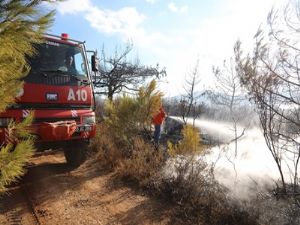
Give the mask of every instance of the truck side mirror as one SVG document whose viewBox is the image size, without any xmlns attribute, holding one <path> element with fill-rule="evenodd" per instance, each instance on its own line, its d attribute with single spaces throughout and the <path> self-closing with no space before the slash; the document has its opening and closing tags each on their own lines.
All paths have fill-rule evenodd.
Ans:
<svg viewBox="0 0 300 225">
<path fill-rule="evenodd" d="M 99 60 L 96 55 L 92 55 L 91 58 L 91 63 L 92 71 L 95 72 L 99 71 Z"/>
</svg>

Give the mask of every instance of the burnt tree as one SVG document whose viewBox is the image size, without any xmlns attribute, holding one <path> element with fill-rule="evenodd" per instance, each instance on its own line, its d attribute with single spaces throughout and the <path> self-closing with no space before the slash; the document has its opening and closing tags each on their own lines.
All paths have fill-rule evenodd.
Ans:
<svg viewBox="0 0 300 225">
<path fill-rule="evenodd" d="M 112 100 L 114 95 L 123 92 L 133 92 L 138 91 L 138 87 L 145 82 L 146 79 L 151 78 L 159 79 L 162 77 L 166 76 L 166 69 L 160 69 L 158 63 L 155 67 L 151 66 L 142 65 L 138 59 L 134 60 L 129 60 L 128 58 L 133 48 L 133 44 L 127 44 L 125 49 L 120 50 L 116 47 L 114 55 L 107 57 L 105 53 L 103 48 L 101 57 L 100 62 L 100 66 L 99 71 L 96 75 L 94 83 L 96 90 L 96 94 L 103 94 L 107 95 L 108 99 Z"/>
<path fill-rule="evenodd" d="M 288 190 L 287 183 L 293 183 L 294 194 L 299 191 L 299 179 L 298 170 L 300 158 L 300 142 L 299 138 L 300 132 L 300 122 L 299 118 L 300 100 L 300 44 L 299 40 L 300 24 L 299 8 L 297 4 L 292 5 L 292 1 L 286 7 L 284 11 L 277 12 L 273 10 L 269 13 L 268 20 L 269 30 L 266 32 L 260 28 L 255 37 L 255 43 L 253 51 L 245 56 L 242 51 L 240 41 L 235 44 L 235 55 L 241 81 L 244 86 L 248 91 L 249 95 L 256 105 L 264 137 L 269 150 L 277 166 L 281 178 L 282 190 L 285 194 Z"/>
</svg>

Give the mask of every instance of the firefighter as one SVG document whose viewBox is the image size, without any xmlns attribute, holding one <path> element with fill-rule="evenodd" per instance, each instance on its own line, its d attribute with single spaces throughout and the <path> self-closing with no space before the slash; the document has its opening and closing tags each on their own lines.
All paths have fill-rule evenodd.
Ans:
<svg viewBox="0 0 300 225">
<path fill-rule="evenodd" d="M 161 126 L 166 116 L 166 114 L 162 106 L 161 106 L 157 114 L 154 115 L 152 119 L 152 123 L 153 123 L 155 128 L 154 131 L 153 140 L 154 138 L 154 142 L 158 147 L 159 143 L 160 136 L 161 130 Z"/>
<path fill-rule="evenodd" d="M 67 51 L 65 57 L 64 62 L 64 66 L 60 67 L 59 70 L 61 70 L 61 71 L 70 73 L 72 75 L 76 75 L 77 73 L 77 71 L 75 67 L 74 55 L 69 51 Z"/>
<path fill-rule="evenodd" d="M 67 70 L 68 72 L 73 74 L 77 74 L 77 71 L 75 67 L 74 55 L 69 52 L 67 52 L 65 62 L 65 66 L 66 64 Z"/>
</svg>

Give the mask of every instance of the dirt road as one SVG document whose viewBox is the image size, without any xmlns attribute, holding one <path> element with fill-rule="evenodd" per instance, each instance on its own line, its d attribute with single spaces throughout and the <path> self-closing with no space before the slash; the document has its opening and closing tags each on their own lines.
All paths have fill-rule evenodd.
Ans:
<svg viewBox="0 0 300 225">
<path fill-rule="evenodd" d="M 72 225 L 81 224 L 126 224 L 130 225 L 151 224 L 174 224 L 171 220 L 171 207 L 157 200 L 149 198 L 121 183 L 116 182 L 113 178 L 113 174 L 101 169 L 98 165 L 97 161 L 90 160 L 76 170 L 72 170 L 66 165 L 62 152 L 57 152 L 49 155 L 41 155 L 33 158 L 29 167 L 28 172 L 19 185 L 10 188 L 10 195 L 0 199 L 0 224 L 17 225 L 26 225 L 39 224 L 43 225 L 68 224 Z"/>
</svg>

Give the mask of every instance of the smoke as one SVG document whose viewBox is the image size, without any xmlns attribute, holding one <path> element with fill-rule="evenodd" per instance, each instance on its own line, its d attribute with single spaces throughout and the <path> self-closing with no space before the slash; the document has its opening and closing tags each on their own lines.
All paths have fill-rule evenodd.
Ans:
<svg viewBox="0 0 300 225">
<path fill-rule="evenodd" d="M 274 189 L 276 185 L 280 183 L 280 174 L 274 159 L 266 144 L 261 130 L 258 126 L 245 129 L 246 128 L 241 125 L 237 126 L 238 135 L 245 130 L 244 134 L 237 142 L 237 149 L 233 139 L 235 138 L 234 125 L 228 122 L 216 121 L 204 119 L 197 119 L 194 124 L 199 128 L 202 137 L 204 134 L 211 138 L 219 140 L 219 144 L 208 149 L 207 153 L 196 156 L 196 160 L 198 160 L 199 164 L 187 164 L 189 170 L 183 171 L 187 174 L 186 179 L 189 179 L 190 172 L 197 171 L 198 165 L 201 173 L 206 180 L 206 175 L 212 171 L 217 181 L 224 186 L 228 188 L 229 191 L 227 196 L 229 200 L 238 200 L 242 207 L 257 217 L 258 224 L 272 224 L 276 225 L 283 224 L 299 224 L 300 218 L 299 206 L 292 201 L 287 201 L 287 199 L 275 198 L 270 191 Z M 163 171 L 164 177 L 173 177 L 178 175 L 178 169 L 182 163 L 189 162 L 189 157 L 179 156 L 175 159 L 169 159 Z M 284 157 L 282 154 L 283 162 L 282 167 L 286 182 L 293 181 L 291 176 L 293 165 L 293 157 L 286 151 Z M 174 124 L 182 123 L 180 117 L 172 117 Z M 200 187 L 200 191 L 206 191 L 205 181 Z M 205 163 L 212 166 L 213 170 L 210 170 L 211 166 L 206 166 Z M 192 123 L 192 119 L 187 122 Z M 186 182 L 195 182 L 189 180 Z M 195 160 L 192 156 L 190 159 Z M 196 170 L 194 166 L 197 166 Z"/>
<path fill-rule="evenodd" d="M 279 182 L 280 176 L 278 169 L 273 157 L 266 144 L 261 130 L 257 127 L 246 129 L 237 125 L 237 135 L 241 134 L 243 129 L 245 129 L 244 135 L 236 142 L 227 142 L 235 138 L 234 133 L 233 124 L 216 121 L 201 120 L 197 120 L 195 125 L 210 135 L 214 136 L 218 136 L 219 139 L 223 140 L 223 144 L 211 148 L 208 154 L 204 156 L 205 161 L 214 165 L 215 165 L 215 176 L 218 181 L 230 189 L 235 197 L 243 199 L 251 198 L 262 192 L 274 187 L 275 183 Z M 290 175 L 290 168 L 292 168 L 288 161 L 288 155 L 284 155 L 286 164 L 282 165 L 284 176 L 288 179 Z M 237 145 L 237 153 L 235 150 Z"/>
<path fill-rule="evenodd" d="M 197 119 L 199 120 L 195 120 L 195 126 L 200 130 L 201 134 L 201 135 L 208 136 L 208 138 L 218 142 L 219 143 L 227 143 L 235 137 L 234 133 L 233 124 L 232 124 L 228 122 L 215 122 L 211 120 L 201 119 Z M 238 126 L 237 129 L 238 133 L 242 133 L 243 129 L 242 127 Z M 192 123 L 192 120 L 188 120 L 188 123 Z"/>
<path fill-rule="evenodd" d="M 202 158 L 208 163 L 214 166 L 214 173 L 217 180 L 228 188 L 234 197 L 244 200 L 253 198 L 258 194 L 274 187 L 275 183 L 279 181 L 280 177 L 277 166 L 266 144 L 261 130 L 257 127 L 253 127 L 248 130 L 241 126 L 237 126 L 237 134 L 240 135 L 245 130 L 243 136 L 237 140 L 237 151 L 235 151 L 236 147 L 236 143 L 232 141 L 235 137 L 234 132 L 233 123 L 198 119 L 195 122 L 195 126 L 199 128 L 201 133 L 215 140 L 218 140 L 220 144 L 209 149 L 207 154 L 199 156 L 199 159 Z M 289 173 L 288 168 L 284 168 L 285 174 L 287 177 Z M 192 124 L 192 119 L 187 122 Z"/>
</svg>

